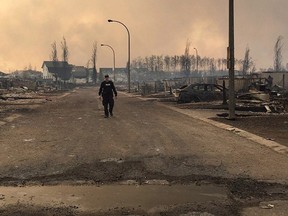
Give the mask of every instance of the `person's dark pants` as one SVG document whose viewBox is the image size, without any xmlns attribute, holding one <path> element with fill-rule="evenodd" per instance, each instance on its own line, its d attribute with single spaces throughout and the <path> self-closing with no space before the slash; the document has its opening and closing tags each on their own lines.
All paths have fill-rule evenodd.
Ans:
<svg viewBox="0 0 288 216">
<path fill-rule="evenodd" d="M 103 97 L 103 103 L 105 115 L 106 116 L 108 117 L 109 115 L 110 112 L 110 115 L 114 115 L 113 114 L 114 101 L 113 97 Z"/>
</svg>

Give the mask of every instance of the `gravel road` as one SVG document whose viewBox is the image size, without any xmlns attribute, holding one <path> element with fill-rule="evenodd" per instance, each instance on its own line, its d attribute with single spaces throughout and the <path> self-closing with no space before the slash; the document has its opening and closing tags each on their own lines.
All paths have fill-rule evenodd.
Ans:
<svg viewBox="0 0 288 216">
<path fill-rule="evenodd" d="M 0 185 L 7 186 L 56 185 L 62 184 L 71 185 L 102 185 L 117 184 L 124 181 L 132 181 L 140 185 L 150 180 L 165 180 L 169 185 L 190 184 L 216 184 L 228 188 L 228 200 L 216 203 L 213 209 L 210 204 L 199 204 L 198 211 L 204 212 L 203 208 L 216 215 L 240 215 L 242 208 L 262 201 L 287 197 L 287 191 L 269 198 L 267 191 L 276 188 L 285 188 L 288 180 L 287 157 L 237 135 L 159 105 L 154 101 L 141 100 L 120 93 L 115 106 L 114 117 L 108 119 L 104 118 L 101 102 L 97 99 L 97 88 L 82 88 L 61 99 L 57 99 L 35 109 L 27 110 L 17 119 L 2 126 L 0 133 Z M 194 205 L 187 205 L 183 208 L 166 208 L 167 215 L 176 215 L 197 210 Z M 3 215 L 8 215 L 16 209 L 12 206 L 11 208 L 2 209 Z M 62 212 L 73 213 L 70 208 L 59 209 L 59 215 L 66 215 Z M 115 215 L 122 215 L 118 208 Z M 26 207 L 26 211 L 24 215 L 30 215 Z M 56 209 L 51 208 L 50 213 Z"/>
</svg>

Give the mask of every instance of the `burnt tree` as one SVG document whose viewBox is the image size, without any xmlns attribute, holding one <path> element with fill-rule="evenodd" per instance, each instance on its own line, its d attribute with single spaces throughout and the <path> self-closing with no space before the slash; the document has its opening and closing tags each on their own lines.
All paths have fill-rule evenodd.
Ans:
<svg viewBox="0 0 288 216">
<path fill-rule="evenodd" d="M 92 80 L 95 85 L 97 81 L 97 72 L 96 68 L 97 60 L 97 42 L 95 42 L 93 43 L 92 52 L 91 58 L 92 66 Z"/>
</svg>

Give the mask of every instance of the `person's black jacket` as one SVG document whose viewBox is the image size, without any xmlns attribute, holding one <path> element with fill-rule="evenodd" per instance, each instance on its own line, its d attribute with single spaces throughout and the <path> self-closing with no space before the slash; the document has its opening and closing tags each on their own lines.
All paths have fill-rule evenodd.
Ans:
<svg viewBox="0 0 288 216">
<path fill-rule="evenodd" d="M 99 91 L 99 97 L 101 94 L 103 98 L 106 97 L 113 97 L 113 91 L 114 93 L 117 98 L 117 92 L 113 82 L 109 80 L 110 81 L 103 81 L 101 84 Z"/>
</svg>

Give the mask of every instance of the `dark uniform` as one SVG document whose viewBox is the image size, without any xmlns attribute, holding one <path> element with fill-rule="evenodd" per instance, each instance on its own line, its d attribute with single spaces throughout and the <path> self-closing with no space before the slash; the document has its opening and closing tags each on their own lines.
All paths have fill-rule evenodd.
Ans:
<svg viewBox="0 0 288 216">
<path fill-rule="evenodd" d="M 111 117 L 112 115 L 113 117 L 113 110 L 114 104 L 113 91 L 116 98 L 117 96 L 117 92 L 113 82 L 109 80 L 105 81 L 102 82 L 99 91 L 99 96 L 102 96 L 103 100 L 104 111 L 105 113 L 105 117 L 109 117 L 109 112 Z M 108 107 L 109 105 L 109 109 L 108 111 Z"/>
</svg>

